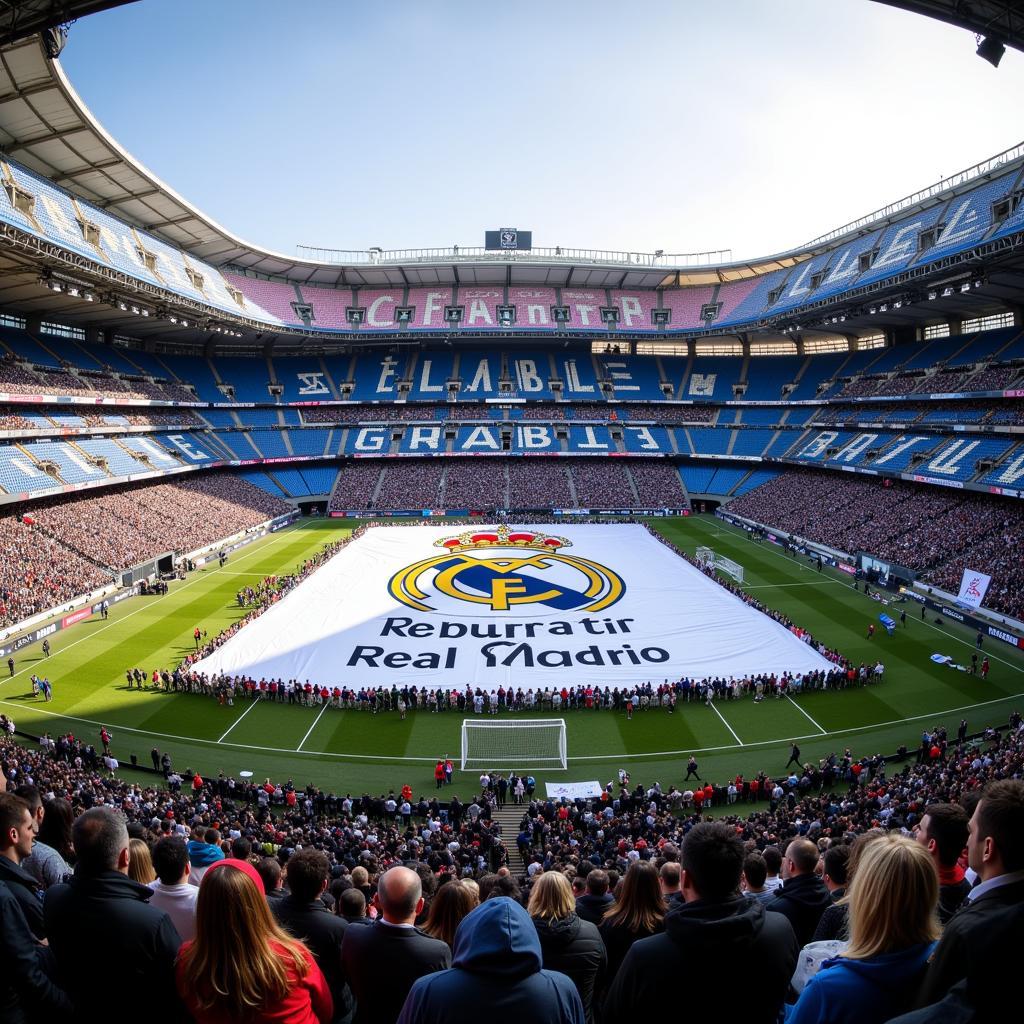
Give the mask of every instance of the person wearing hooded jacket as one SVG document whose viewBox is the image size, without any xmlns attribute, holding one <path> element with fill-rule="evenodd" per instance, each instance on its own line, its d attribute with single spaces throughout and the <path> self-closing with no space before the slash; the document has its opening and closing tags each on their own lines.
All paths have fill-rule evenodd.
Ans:
<svg viewBox="0 0 1024 1024">
<path fill-rule="evenodd" d="M 527 909 L 538 935 L 545 969 L 561 972 L 569 977 L 575 985 L 581 999 L 587 1024 L 594 1020 L 594 996 L 607 969 L 607 954 L 604 942 L 596 925 L 576 915 L 571 885 L 565 875 L 559 871 L 548 871 L 536 878 L 531 889 Z"/>
<path fill-rule="evenodd" d="M 848 892 L 850 942 L 840 955 L 824 962 L 819 972 L 810 979 L 794 1005 L 786 1007 L 785 1024 L 881 1024 L 911 1008 L 917 990 L 940 932 L 936 911 L 939 887 L 938 876 L 929 854 L 921 844 L 892 833 L 868 844 L 860 858 Z"/>
<path fill-rule="evenodd" d="M 489 1024 L 585 1024 L 583 1005 L 572 981 L 565 974 L 542 968 L 542 953 L 538 934 L 525 909 L 508 897 L 493 897 L 467 915 L 456 930 L 452 968 L 419 979 L 414 984 L 404 1004 L 398 1024 L 480 1024 L 482 1006 Z"/>
<path fill-rule="evenodd" d="M 687 834 L 681 849 L 681 888 L 685 901 L 665 915 L 665 932 L 635 942 L 626 955 L 604 1001 L 602 1019 L 609 1022 L 660 1018 L 666 1006 L 684 1005 L 687 1019 L 717 1018 L 722 1012 L 722 990 L 728 987 L 730 1014 L 749 1024 L 773 1024 L 778 1019 L 799 952 L 792 926 L 784 916 L 766 910 L 764 904 L 747 899 L 738 891 L 744 858 L 744 846 L 733 828 L 719 822 L 704 822 L 693 827 Z M 682 980 L 699 968 L 700 985 L 681 988 Z M 742 977 L 742 990 L 736 990 L 737 977 Z"/>
</svg>

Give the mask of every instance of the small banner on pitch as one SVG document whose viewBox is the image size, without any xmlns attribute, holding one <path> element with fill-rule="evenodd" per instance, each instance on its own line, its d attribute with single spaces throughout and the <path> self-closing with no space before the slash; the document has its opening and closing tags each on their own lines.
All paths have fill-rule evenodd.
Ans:
<svg viewBox="0 0 1024 1024">
<path fill-rule="evenodd" d="M 991 576 L 965 568 L 963 575 L 958 598 L 958 604 L 976 609 L 980 607 L 991 581 Z"/>
<path fill-rule="evenodd" d="M 587 799 L 601 796 L 602 788 L 597 780 L 585 782 L 568 782 L 546 783 L 546 791 L 548 799 L 559 800 L 564 799 L 568 800 Z"/>
</svg>

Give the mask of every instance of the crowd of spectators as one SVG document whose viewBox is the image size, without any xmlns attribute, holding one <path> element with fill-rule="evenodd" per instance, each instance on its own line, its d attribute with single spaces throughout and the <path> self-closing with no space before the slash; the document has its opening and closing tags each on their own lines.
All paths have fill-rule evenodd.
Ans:
<svg viewBox="0 0 1024 1024">
<path fill-rule="evenodd" d="M 432 508 L 437 507 L 440 501 L 439 492 L 446 463 L 439 459 L 409 459 L 400 461 L 395 460 L 382 465 L 376 463 L 381 479 L 376 496 L 366 508 L 386 510 Z"/>
<path fill-rule="evenodd" d="M 652 508 L 677 508 L 687 503 L 677 466 L 660 461 L 637 460 L 631 464 L 629 470 L 635 486 L 640 506 Z"/>
<path fill-rule="evenodd" d="M 975 493 L 925 487 L 901 481 L 875 481 L 807 470 L 788 471 L 729 503 L 730 512 L 851 554 L 861 550 L 921 573 L 925 581 L 958 593 L 963 567 L 987 573 L 994 577 L 985 606 L 1015 618 L 1024 618 L 1024 598 L 1019 553 L 1024 535 L 1024 511 L 1013 502 Z"/>
<path fill-rule="evenodd" d="M 288 512 L 292 506 L 234 475 L 201 474 L 172 483 L 123 486 L 89 496 L 44 500 L 0 519 L 0 626 L 8 626 L 112 582 L 112 573 L 160 554 L 189 551 Z"/>
<path fill-rule="evenodd" d="M 568 467 L 566 460 L 510 459 L 507 464 L 509 508 L 563 508 L 575 506 L 567 475 Z"/>
<path fill-rule="evenodd" d="M 837 397 L 842 398 L 906 395 L 917 393 L 947 394 L 961 392 L 1003 390 L 1011 388 L 1021 372 L 1018 367 L 989 367 L 978 372 L 953 371 L 941 370 L 934 374 L 911 373 L 892 376 L 866 376 L 856 377 L 846 382 Z"/>
<path fill-rule="evenodd" d="M 462 1023 L 486 1005 L 493 1021 L 614 1022 L 669 1005 L 687 972 L 699 969 L 701 982 L 687 996 L 691 1009 L 711 1013 L 738 970 L 746 983 L 727 997 L 730 1007 L 757 1022 L 887 1022 L 917 1005 L 930 1008 L 914 1021 L 972 1020 L 1005 998 L 1005 971 L 1018 951 L 1024 899 L 1024 729 L 1015 711 L 1008 728 L 968 740 L 966 720 L 953 741 L 941 728 L 925 729 L 916 760 L 902 748 L 893 759 L 843 752 L 767 770 L 713 781 L 701 778 L 696 757 L 674 779 L 633 786 L 623 770 L 594 797 L 557 800 L 541 796 L 528 772 L 483 773 L 467 792 L 442 771 L 436 788 L 416 796 L 412 784 L 373 795 L 175 770 L 168 755 L 150 751 L 161 785 L 129 780 L 106 770 L 97 747 L 72 734 L 41 738 L 36 749 L 0 735 L 0 908 L 5 976 L 0 985 L 4 1010 L 23 1022 L 118 1017 L 147 1001 L 153 1021 L 334 1020 Z M 496 813 L 509 793 L 523 794 L 517 834 L 504 834 Z M 239 942 L 267 976 L 299 959 L 276 987 L 239 967 Z M 510 870 L 513 843 L 524 870 Z"/>
<path fill-rule="evenodd" d="M 94 563 L 21 518 L 10 514 L 0 519 L 0 550 L 3 554 L 0 564 L 0 627 L 5 628 L 41 612 L 61 605 L 110 582 L 110 576 Z"/>
<path fill-rule="evenodd" d="M 609 460 L 602 458 L 574 460 L 570 469 L 574 483 L 577 503 L 581 507 L 608 508 L 625 508 L 636 507 L 638 502 L 626 474 L 626 464 L 618 460 Z"/>
<path fill-rule="evenodd" d="M 482 458 L 454 458 L 448 460 L 444 474 L 443 485 L 439 493 L 439 507 L 456 509 L 463 508 L 508 508 L 506 464 L 505 459 L 495 466 L 489 465 L 491 460 Z"/>
</svg>

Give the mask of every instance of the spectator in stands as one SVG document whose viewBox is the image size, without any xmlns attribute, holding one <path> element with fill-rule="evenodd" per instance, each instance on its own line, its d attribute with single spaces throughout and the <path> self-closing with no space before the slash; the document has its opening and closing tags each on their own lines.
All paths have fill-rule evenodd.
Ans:
<svg viewBox="0 0 1024 1024">
<path fill-rule="evenodd" d="M 918 1005 L 923 1006 L 940 1000 L 952 986 L 965 976 L 965 950 L 982 934 L 991 934 L 998 920 L 1005 925 L 1008 919 L 998 918 L 1002 908 L 1024 905 L 1024 782 L 1019 779 L 1003 779 L 988 783 L 970 820 L 967 848 L 969 865 L 980 881 L 967 895 L 966 904 L 947 925 L 918 995 Z"/>
<path fill-rule="evenodd" d="M 634 943 L 618 971 L 604 1003 L 603 1016 L 606 1021 L 656 1020 L 664 1016 L 666 1007 L 685 1004 L 688 1019 L 714 1019 L 727 1006 L 729 1015 L 753 1024 L 773 1024 L 778 1018 L 799 951 L 791 925 L 785 918 L 740 895 L 739 886 L 744 856 L 743 844 L 733 828 L 723 823 L 701 822 L 688 831 L 681 850 L 683 904 L 665 917 L 665 932 Z"/>
<path fill-rule="evenodd" d="M 22 862 L 21 867 L 35 878 L 44 890 L 64 880 L 71 875 L 72 869 L 60 852 L 39 839 L 45 827 L 47 811 L 37 786 L 30 784 L 21 784 L 15 793 L 24 800 L 28 806 L 33 819 L 36 833 L 33 841 L 30 855 Z M 54 811 L 55 826 L 60 823 L 60 811 Z"/>
<path fill-rule="evenodd" d="M 815 870 L 819 856 L 817 846 L 808 839 L 796 838 L 791 841 L 786 849 L 782 864 L 783 884 L 773 901 L 766 906 L 768 910 L 782 914 L 791 922 L 798 944 L 802 947 L 811 941 L 821 915 L 831 903 L 829 892 Z"/>
<path fill-rule="evenodd" d="M 239 860 L 225 859 L 210 867 L 200 886 L 197 907 L 195 940 L 183 944 L 176 968 L 177 989 L 197 1024 L 215 1024 L 289 1021 L 330 1024 L 333 1016 L 333 1003 L 326 980 L 309 949 L 284 931 L 274 920 L 264 895 L 261 878 L 252 865 Z"/>
<path fill-rule="evenodd" d="M 461 921 L 471 912 L 475 905 L 475 899 L 471 890 L 459 880 L 453 880 L 440 886 L 432 899 L 427 917 L 423 925 L 423 931 L 428 935 L 444 942 L 454 949 L 455 934 Z"/>
<path fill-rule="evenodd" d="M 43 799 L 44 815 L 36 838 L 38 843 L 43 844 L 56 852 L 67 867 L 66 871 L 59 880 L 66 881 L 71 874 L 74 857 L 72 838 L 73 813 L 70 803 L 65 799 Z M 47 889 L 51 883 L 53 863 L 46 854 L 47 869 L 41 871 L 44 877 L 39 880 Z M 30 857 L 25 867 L 34 873 L 40 865 Z M 37 849 L 34 843 L 33 855 Z M 63 866 L 57 865 L 62 870 Z"/>
<path fill-rule="evenodd" d="M 286 895 L 284 888 L 284 875 L 279 861 L 274 857 L 262 857 L 255 866 L 263 882 L 267 899 L 272 903 Z"/>
<path fill-rule="evenodd" d="M 661 867 L 659 873 L 661 892 L 666 904 L 666 910 L 671 910 L 682 901 L 680 889 L 680 866 L 677 860 L 664 862 Z"/>
<path fill-rule="evenodd" d="M 146 842 L 138 838 L 131 838 L 130 842 L 129 877 L 134 881 L 148 887 L 156 880 L 157 876 L 152 860 L 150 850 Z"/>
<path fill-rule="evenodd" d="M 352 996 L 342 971 L 341 947 L 348 924 L 344 919 L 331 913 L 321 899 L 327 888 L 330 875 L 330 865 L 326 854 L 310 846 L 294 852 L 287 861 L 286 870 L 289 895 L 269 902 L 274 918 L 292 936 L 305 941 L 324 975 L 333 999 L 334 1021 L 345 1022 L 351 1019 L 353 1008 Z"/>
<path fill-rule="evenodd" d="M 337 908 L 340 916 L 350 924 L 369 924 L 370 920 L 366 915 L 366 900 L 361 890 L 352 886 L 343 891 L 337 901 Z"/>
<path fill-rule="evenodd" d="M 600 925 L 605 913 L 613 902 L 613 896 L 608 892 L 609 880 L 607 872 L 599 868 L 594 868 L 586 875 L 585 882 L 586 888 L 584 894 L 576 899 L 576 913 L 583 920 L 588 921 L 596 925 Z"/>
<path fill-rule="evenodd" d="M 812 938 L 813 942 L 846 939 L 847 909 L 844 899 L 850 873 L 851 846 L 844 843 L 831 843 L 822 856 L 822 880 L 830 896 L 831 904 L 821 915 Z"/>
<path fill-rule="evenodd" d="M 65 992 L 56 985 L 50 976 L 53 968 L 49 950 L 38 942 L 30 929 L 19 902 L 6 882 L 0 882 L 0 1019 L 6 1024 L 55 1024 L 70 1019 L 72 1006 Z"/>
<path fill-rule="evenodd" d="M 741 880 L 741 888 L 744 895 L 748 898 L 767 905 L 775 898 L 774 893 L 765 886 L 767 867 L 763 856 L 759 853 L 754 852 L 747 855 L 744 859 Z"/>
<path fill-rule="evenodd" d="M 44 906 L 45 929 L 61 978 L 81 1020 L 130 1019 L 145 1006 L 147 1021 L 179 1021 L 184 1015 L 174 986 L 174 962 L 182 941 L 168 915 L 147 903 L 151 891 L 128 878 L 129 837 L 123 816 L 107 807 L 96 807 L 81 814 L 74 823 L 73 840 L 77 861 L 72 881 L 48 889 Z M 130 965 L 130 970 L 119 971 L 116 985 L 98 983 L 111 977 L 111 970 Z"/>
<path fill-rule="evenodd" d="M 421 978 L 413 985 L 397 1024 L 478 1024 L 483 1016 L 492 1024 L 583 1024 L 585 1017 L 579 995 L 571 980 L 562 973 L 542 968 L 542 954 L 537 933 L 524 909 L 511 898 L 498 896 L 488 900 L 462 920 L 456 934 L 452 968 Z"/>
<path fill-rule="evenodd" d="M 915 838 L 927 849 L 935 864 L 939 878 L 939 892 L 938 915 L 941 924 L 946 925 L 964 901 L 971 888 L 963 869 L 958 863 L 967 843 L 969 828 L 969 818 L 964 808 L 957 804 L 930 804 L 914 830 Z"/>
<path fill-rule="evenodd" d="M 36 878 L 22 866 L 31 853 L 35 830 L 35 824 L 27 803 L 20 797 L 12 793 L 0 794 L 0 881 L 4 882 L 21 907 L 29 927 L 38 940 L 43 941 L 46 935 L 42 909 L 42 889 Z"/>
<path fill-rule="evenodd" d="M 188 883 L 191 867 L 184 839 L 178 836 L 164 836 L 155 845 L 152 852 L 152 861 L 157 877 L 149 886 L 153 894 L 149 901 L 151 905 L 166 912 L 183 940 L 191 940 L 195 934 L 195 917 L 198 888 Z"/>
<path fill-rule="evenodd" d="M 594 998 L 607 969 L 607 952 L 597 926 L 577 916 L 570 883 L 561 871 L 548 871 L 535 878 L 530 893 L 527 909 L 537 931 L 542 951 L 544 968 L 567 974 L 575 985 L 583 1005 L 585 1019 L 588 1023 L 594 1020 Z"/>
<path fill-rule="evenodd" d="M 200 885 L 203 876 L 208 867 L 223 858 L 224 854 L 219 845 L 219 832 L 215 829 L 206 828 L 198 826 L 193 829 L 192 839 L 188 843 L 187 847 L 191 866 L 190 882 L 194 885 Z"/>
<path fill-rule="evenodd" d="M 897 834 L 888 834 L 867 845 L 850 887 L 849 910 L 850 942 L 841 955 L 823 963 L 820 971 L 808 982 L 795 1005 L 786 1013 L 786 1024 L 882 1024 L 911 1006 L 918 981 L 923 975 L 940 930 L 935 912 L 938 896 L 938 879 L 933 863 L 922 845 Z"/>
<path fill-rule="evenodd" d="M 607 983 L 612 981 L 627 952 L 636 941 L 663 932 L 667 907 L 662 894 L 658 870 L 651 861 L 637 860 L 631 863 L 618 887 L 613 905 L 606 912 L 599 929 L 608 954 Z"/>
<path fill-rule="evenodd" d="M 374 902 L 381 916 L 372 926 L 348 928 L 342 946 L 342 963 L 356 999 L 355 1024 L 392 1024 L 397 1018 L 412 985 L 419 978 L 451 966 L 451 950 L 446 944 L 423 933 L 413 924 L 424 907 L 421 881 L 417 873 L 404 866 L 391 867 L 380 877 Z"/>
</svg>

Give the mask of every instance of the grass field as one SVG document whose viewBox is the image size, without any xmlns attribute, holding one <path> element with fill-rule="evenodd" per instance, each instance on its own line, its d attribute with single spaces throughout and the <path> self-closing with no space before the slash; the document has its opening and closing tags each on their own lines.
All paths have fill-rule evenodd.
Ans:
<svg viewBox="0 0 1024 1024">
<path fill-rule="evenodd" d="M 459 753 L 460 713 L 371 716 L 367 713 L 240 702 L 230 709 L 200 696 L 127 691 L 123 670 L 173 666 L 192 646 L 192 631 L 198 623 L 213 635 L 241 615 L 233 596 L 241 586 L 268 574 L 291 571 L 301 560 L 352 528 L 351 521 L 309 520 L 268 537 L 235 554 L 224 569 L 200 570 L 163 597 L 134 598 L 114 606 L 106 623 L 97 618 L 52 636 L 49 660 L 36 646 L 19 653 L 15 677 L 0 682 L 0 708 L 28 733 L 71 731 L 95 741 L 102 724 L 114 734 L 113 752 L 126 764 L 132 752 L 146 765 L 152 745 L 171 752 L 176 768 L 235 774 L 242 770 L 303 783 L 311 781 L 338 792 L 372 790 L 408 782 L 417 790 L 431 786 L 433 764 L 438 755 Z M 724 702 L 712 708 L 690 703 L 671 715 L 656 709 L 627 720 L 611 712 L 566 713 L 569 770 L 548 776 L 560 780 L 611 779 L 619 766 L 628 765 L 636 780 L 679 782 L 688 752 L 696 752 L 704 779 L 783 769 L 790 739 L 798 738 L 805 758 L 816 758 L 849 745 L 855 753 L 891 752 L 902 742 L 914 748 L 923 727 L 944 722 L 953 732 L 963 716 L 973 730 L 1005 721 L 1013 707 L 1024 707 L 1024 655 L 990 637 L 984 644 L 992 667 L 987 681 L 931 663 L 933 651 L 969 663 L 975 636 L 953 623 L 940 627 L 921 621 L 916 605 L 908 607 L 908 626 L 889 638 L 882 629 L 870 642 L 864 634 L 881 609 L 842 576 L 820 573 L 771 545 L 757 545 L 712 517 L 702 517 L 654 521 L 654 526 L 687 552 L 706 544 L 744 565 L 747 586 L 763 603 L 777 608 L 858 663 L 881 658 L 886 666 L 885 683 L 865 689 L 805 694 L 794 700 Z M 30 673 L 48 674 L 55 691 L 50 704 L 31 698 Z"/>
</svg>

